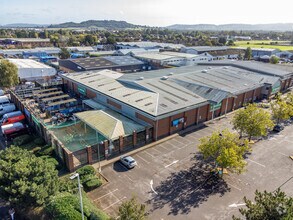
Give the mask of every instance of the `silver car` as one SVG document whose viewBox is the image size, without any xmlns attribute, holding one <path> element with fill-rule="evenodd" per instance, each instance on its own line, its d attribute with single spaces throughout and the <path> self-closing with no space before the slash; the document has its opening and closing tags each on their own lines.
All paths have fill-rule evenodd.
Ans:
<svg viewBox="0 0 293 220">
<path fill-rule="evenodd" d="M 126 166 L 126 167 L 130 169 L 130 168 L 134 168 L 137 164 L 137 162 L 130 156 L 121 156 L 120 159 L 121 163 Z"/>
</svg>

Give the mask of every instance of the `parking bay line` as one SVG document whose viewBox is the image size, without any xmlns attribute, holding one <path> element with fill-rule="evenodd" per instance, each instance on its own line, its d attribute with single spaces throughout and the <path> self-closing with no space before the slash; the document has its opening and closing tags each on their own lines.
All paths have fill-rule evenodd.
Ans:
<svg viewBox="0 0 293 220">
<path fill-rule="evenodd" d="M 257 162 L 250 159 L 246 159 L 249 161 L 256 164 L 265 168 L 266 166 Z"/>
<path fill-rule="evenodd" d="M 165 166 L 165 168 L 169 168 L 167 167 L 171 166 L 179 161 L 180 160 L 176 160 L 171 163 Z"/>
<path fill-rule="evenodd" d="M 142 160 L 148 164 L 150 163 L 150 162 L 146 160 L 142 157 L 137 154 L 136 156 L 140 158 Z"/>
<path fill-rule="evenodd" d="M 104 197 L 117 191 L 119 189 L 114 189 L 116 190 L 111 191 L 108 193 L 102 196 L 98 197 L 99 198 L 92 200 L 95 201 L 96 201 Z"/>
<path fill-rule="evenodd" d="M 241 191 L 241 189 L 229 183 L 227 183 L 228 185 L 240 191 Z"/>
<path fill-rule="evenodd" d="M 146 151 L 142 151 L 147 154 L 153 158 L 155 158 L 155 156 L 151 154 Z"/>
<path fill-rule="evenodd" d="M 123 202 L 121 201 L 125 199 L 128 197 L 124 197 L 121 199 L 117 199 L 119 200 L 115 202 L 103 209 L 104 212 L 105 210 L 120 202 Z"/>
<path fill-rule="evenodd" d="M 151 148 L 151 150 L 153 150 L 161 154 L 162 154 L 162 152 L 156 149 L 155 148 L 156 147 Z"/>
</svg>

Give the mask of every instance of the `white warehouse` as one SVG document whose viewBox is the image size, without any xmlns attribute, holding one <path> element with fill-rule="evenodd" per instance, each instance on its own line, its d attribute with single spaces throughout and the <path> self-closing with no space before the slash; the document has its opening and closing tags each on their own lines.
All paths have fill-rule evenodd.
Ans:
<svg viewBox="0 0 293 220">
<path fill-rule="evenodd" d="M 11 62 L 17 66 L 18 70 L 18 74 L 20 81 L 32 81 L 43 78 L 50 77 L 50 78 L 55 76 L 57 72 L 55 68 L 49 66 L 39 62 L 29 59 L 7 59 Z"/>
</svg>

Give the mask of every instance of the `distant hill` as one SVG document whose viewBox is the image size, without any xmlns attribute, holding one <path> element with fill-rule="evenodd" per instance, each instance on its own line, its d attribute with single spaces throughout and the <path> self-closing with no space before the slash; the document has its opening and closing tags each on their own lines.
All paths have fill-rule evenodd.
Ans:
<svg viewBox="0 0 293 220">
<path fill-rule="evenodd" d="M 248 24 L 226 24 L 222 25 L 206 24 L 184 25 L 186 24 L 176 24 L 169 26 L 165 28 L 176 30 L 189 30 L 210 31 L 225 31 L 223 30 L 230 31 L 242 31 L 240 30 L 247 31 L 293 31 L 293 23 L 277 23 L 273 24 L 254 24 L 256 25 Z"/>
<path fill-rule="evenodd" d="M 87 20 L 89 21 L 84 21 L 80 23 L 70 22 L 69 22 L 58 24 L 48 26 L 48 28 L 94 28 L 113 29 L 117 29 L 134 28 L 143 27 L 143 26 L 131 24 L 125 21 L 106 20 Z"/>
<path fill-rule="evenodd" d="M 5 28 L 35 28 L 42 27 L 46 27 L 49 25 L 43 24 L 35 24 L 19 23 L 16 23 L 12 24 L 8 24 L 1 26 L 0 27 Z"/>
</svg>

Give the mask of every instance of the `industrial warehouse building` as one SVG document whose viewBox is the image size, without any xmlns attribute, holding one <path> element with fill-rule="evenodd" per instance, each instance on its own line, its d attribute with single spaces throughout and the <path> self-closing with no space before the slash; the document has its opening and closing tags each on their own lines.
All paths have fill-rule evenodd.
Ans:
<svg viewBox="0 0 293 220">
<path fill-rule="evenodd" d="M 40 79 L 47 78 L 47 77 L 51 78 L 55 76 L 57 72 L 55 68 L 49 66 L 39 62 L 29 59 L 7 59 L 18 67 L 18 76 L 21 82 L 24 81 L 34 81 Z"/>
<path fill-rule="evenodd" d="M 80 166 L 93 163 L 116 156 L 185 129 L 190 129 L 200 126 L 205 122 L 225 114 L 241 107 L 248 103 L 270 97 L 280 91 L 284 91 L 292 85 L 293 69 L 288 67 L 251 62 L 243 62 L 213 61 L 194 66 L 190 66 L 124 74 L 116 71 L 108 70 L 97 70 L 62 74 L 63 86 L 63 91 L 56 88 L 45 89 L 39 88 L 33 88 L 30 95 L 22 90 L 11 92 L 12 99 L 21 110 L 25 112 L 28 120 L 38 133 L 55 148 L 57 154 L 69 170 L 73 171 Z M 76 119 L 69 121 L 55 123 L 52 117 L 55 113 L 74 111 L 78 112 L 73 114 Z"/>
<path fill-rule="evenodd" d="M 98 110 L 102 106 L 123 115 L 139 125 L 145 128 L 145 131 L 140 131 L 140 139 L 145 137 L 145 143 L 159 139 L 180 131 L 189 127 L 198 126 L 204 122 L 225 114 L 241 107 L 248 103 L 267 98 L 280 91 L 285 90 L 292 85 L 292 75 L 293 71 L 279 70 L 275 67 L 263 67 L 263 70 L 252 70 L 253 64 L 247 63 L 250 68 L 245 68 L 240 65 L 238 66 L 218 64 L 214 66 L 210 65 L 203 65 L 164 69 L 153 71 L 123 74 L 108 70 L 83 72 L 78 73 L 66 74 L 62 75 L 65 90 L 73 92 L 81 97 L 90 99 L 92 107 L 96 102 Z M 117 140 L 106 139 L 103 146 L 104 152 L 104 158 L 108 158 L 118 149 L 120 153 L 124 152 L 125 141 L 122 136 Z M 131 137 L 132 142 L 128 142 L 127 147 L 129 147 L 129 143 L 134 145 L 138 142 L 135 129 Z M 276 75 L 268 74 L 271 70 Z M 92 118 L 87 121 L 94 121 Z"/>
<path fill-rule="evenodd" d="M 185 46 L 181 44 L 165 43 L 154 42 L 146 41 L 140 41 L 138 42 L 117 42 L 117 44 L 115 46 L 116 49 L 132 49 L 137 48 L 152 49 L 159 49 L 174 50 L 178 50 L 183 47 Z"/>
<path fill-rule="evenodd" d="M 105 56 L 107 57 L 103 57 L 85 58 L 75 59 L 59 60 L 59 63 L 60 69 L 66 72 L 77 72 L 95 70 L 100 70 L 107 69 L 114 70 L 120 72 L 129 72 L 140 71 L 146 68 L 144 62 L 130 56 Z"/>
</svg>

